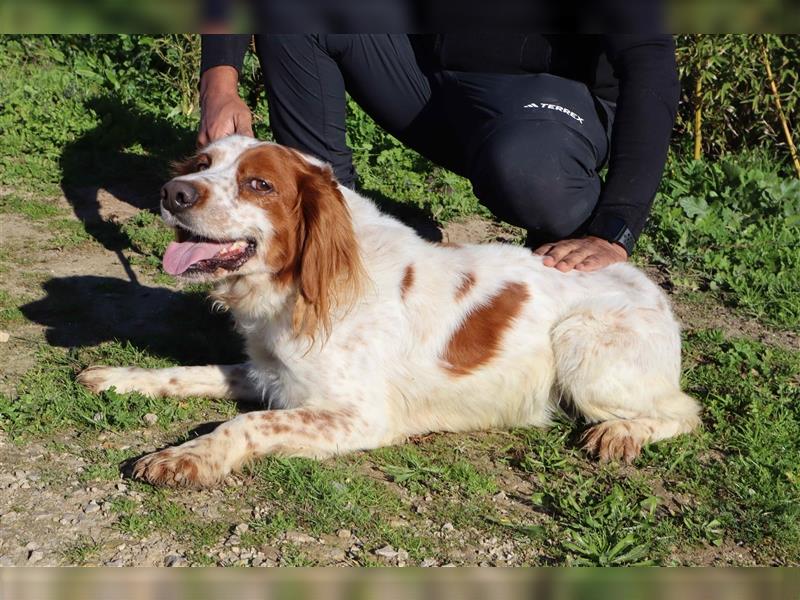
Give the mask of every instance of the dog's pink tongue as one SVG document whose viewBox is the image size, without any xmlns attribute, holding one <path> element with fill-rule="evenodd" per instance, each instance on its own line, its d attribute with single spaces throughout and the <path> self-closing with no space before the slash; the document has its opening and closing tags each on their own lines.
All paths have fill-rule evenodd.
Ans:
<svg viewBox="0 0 800 600">
<path fill-rule="evenodd" d="M 171 242 L 167 248 L 163 257 L 163 266 L 166 272 L 172 275 L 178 275 L 184 272 L 192 265 L 198 262 L 212 258 L 230 244 L 225 244 L 202 242 Z"/>
</svg>

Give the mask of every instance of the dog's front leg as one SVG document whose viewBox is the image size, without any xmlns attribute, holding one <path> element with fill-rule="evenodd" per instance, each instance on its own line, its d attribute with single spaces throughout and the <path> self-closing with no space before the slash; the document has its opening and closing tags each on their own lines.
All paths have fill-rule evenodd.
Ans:
<svg viewBox="0 0 800 600">
<path fill-rule="evenodd" d="M 137 392 L 154 397 L 199 397 L 255 401 L 261 398 L 249 376 L 249 365 L 245 363 L 234 365 L 215 365 L 153 369 L 130 367 L 93 366 L 86 369 L 77 376 L 77 381 L 96 393 L 113 388 L 119 393 Z"/>
<path fill-rule="evenodd" d="M 383 437 L 378 427 L 352 407 L 327 409 L 303 408 L 245 413 L 219 426 L 212 432 L 180 445 L 145 456 L 134 465 L 133 473 L 135 477 L 160 485 L 198 487 L 208 487 L 218 482 L 246 462 L 268 454 L 320 458 L 355 450 L 377 447 Z"/>
</svg>

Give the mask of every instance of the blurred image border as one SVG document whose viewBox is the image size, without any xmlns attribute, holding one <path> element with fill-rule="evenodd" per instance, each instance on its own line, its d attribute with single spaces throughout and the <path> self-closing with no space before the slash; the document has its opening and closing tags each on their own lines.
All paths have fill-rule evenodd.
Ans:
<svg viewBox="0 0 800 600">
<path fill-rule="evenodd" d="M 493 600 L 546 598 L 555 600 L 622 598 L 656 600 L 797 600 L 800 596 L 800 570 L 778 568 L 686 568 L 664 569 L 642 568 L 616 569 L 580 568 L 498 569 L 489 568 L 419 569 L 335 569 L 217 569 L 102 568 L 84 569 L 54 568 L 7 568 L 0 571 L 0 597 L 10 600 L 54 600 L 63 598 L 100 599 L 172 600 L 236 598 L 338 600 L 368 598 L 407 600 L 423 599 L 452 600 L 489 598 Z"/>
<path fill-rule="evenodd" d="M 206 31 L 306 33 L 341 32 L 439 32 L 445 30 L 481 30 L 511 26 L 520 31 L 536 30 L 547 25 L 554 5 L 561 11 L 580 13 L 591 0 L 562 0 L 558 3 L 541 0 L 498 0 L 494 2 L 479 0 L 141 0 L 134 2 L 123 0 L 3 0 L 0 4 L 0 33 L 180 33 Z M 795 0 L 663 0 L 662 4 L 667 30 L 672 33 L 795 33 L 800 31 L 800 4 Z M 626 0 L 607 0 L 612 7 L 617 3 L 625 10 L 661 0 L 637 0 L 636 4 L 625 4 Z"/>
</svg>

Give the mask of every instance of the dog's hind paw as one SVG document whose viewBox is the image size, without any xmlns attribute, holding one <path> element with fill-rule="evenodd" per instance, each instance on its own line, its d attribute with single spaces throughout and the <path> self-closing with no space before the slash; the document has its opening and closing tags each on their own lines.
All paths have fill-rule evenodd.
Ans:
<svg viewBox="0 0 800 600">
<path fill-rule="evenodd" d="M 648 438 L 637 430 L 637 425 L 634 421 L 616 420 L 600 422 L 586 431 L 583 436 L 584 448 L 589 454 L 597 457 L 601 462 L 618 461 L 630 464 L 639 456 L 643 444 Z"/>
</svg>

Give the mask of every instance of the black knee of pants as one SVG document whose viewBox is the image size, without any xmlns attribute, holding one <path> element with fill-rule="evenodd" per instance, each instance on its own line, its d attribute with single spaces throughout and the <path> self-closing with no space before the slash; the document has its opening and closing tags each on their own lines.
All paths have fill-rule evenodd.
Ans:
<svg viewBox="0 0 800 600">
<path fill-rule="evenodd" d="M 535 244 L 562 239 L 578 234 L 582 225 L 589 219 L 599 199 L 601 182 L 596 170 L 597 158 L 591 145 L 572 129 L 552 120 L 515 120 L 496 125 L 478 145 L 472 161 L 469 175 L 476 195 L 496 216 L 512 224 L 528 230 L 529 242 Z"/>
</svg>

